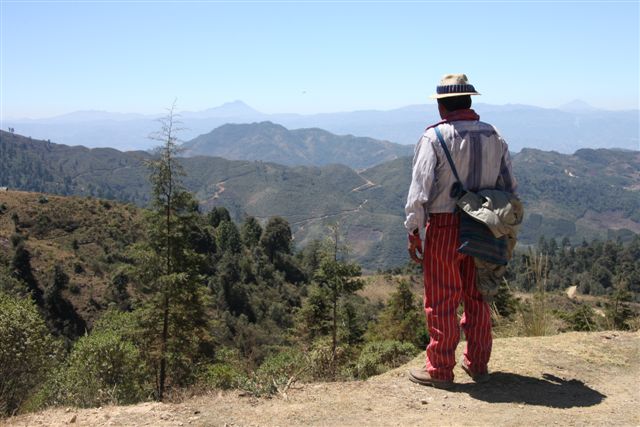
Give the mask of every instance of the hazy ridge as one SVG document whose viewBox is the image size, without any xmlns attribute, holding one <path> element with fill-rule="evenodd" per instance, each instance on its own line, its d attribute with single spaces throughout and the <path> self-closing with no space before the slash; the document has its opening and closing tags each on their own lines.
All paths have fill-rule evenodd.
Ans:
<svg viewBox="0 0 640 427">
<path fill-rule="evenodd" d="M 527 147 L 570 154 L 581 148 L 617 148 L 640 150 L 638 110 L 611 111 L 594 108 L 580 101 L 575 101 L 557 108 L 544 108 L 519 104 L 495 105 L 479 103 L 473 105 L 483 120 L 496 126 L 510 144 L 510 149 L 515 152 Z M 240 101 L 236 101 L 202 111 L 180 113 L 185 130 L 180 135 L 185 142 L 227 123 L 249 123 L 267 121 L 281 124 L 290 129 L 307 128 L 320 128 L 339 135 L 350 134 L 403 144 L 415 144 L 425 127 L 439 120 L 436 106 L 432 104 L 412 105 L 390 110 L 368 110 L 304 115 L 300 114 L 266 114 L 256 110 Z M 0 128 L 14 127 L 19 134 L 69 145 L 82 145 L 90 147 L 109 147 L 125 150 L 149 149 L 154 143 L 146 137 L 158 128 L 157 115 L 124 114 L 99 111 L 82 111 L 45 119 L 6 119 L 2 121 Z"/>
</svg>

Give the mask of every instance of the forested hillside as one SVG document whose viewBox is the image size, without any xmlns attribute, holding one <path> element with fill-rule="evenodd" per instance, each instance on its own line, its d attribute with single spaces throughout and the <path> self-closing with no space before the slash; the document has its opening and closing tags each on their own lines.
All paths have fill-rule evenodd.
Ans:
<svg viewBox="0 0 640 427">
<path fill-rule="evenodd" d="M 295 249 L 290 224 L 281 217 L 269 217 L 263 224 L 251 215 L 235 223 L 226 208 L 217 206 L 203 213 L 197 200 L 181 186 L 181 164 L 167 161 L 173 152 L 164 151 L 147 163 L 152 201 L 148 209 L 92 197 L 69 197 L 11 190 L 0 190 L 0 379 L 11 379 L 0 383 L 0 416 L 55 405 L 90 407 L 113 403 L 126 404 L 154 398 L 160 400 L 187 390 L 239 389 L 252 396 L 284 395 L 294 382 L 364 379 L 404 363 L 416 355 L 428 340 L 419 296 L 420 276 L 413 265 L 405 275 L 361 278 L 362 268 L 347 257 L 351 244 L 340 223 L 323 229 L 323 240 L 311 240 L 300 250 Z M 540 240 L 540 252 L 519 253 L 505 283 L 492 306 L 496 333 L 504 336 L 549 334 L 567 330 L 637 329 L 637 307 L 631 301 L 637 294 L 639 236 L 630 242 L 586 243 L 577 248 L 565 242 Z M 551 290 L 574 285 L 587 296 L 572 299 Z M 512 290 L 517 288 L 535 292 L 533 297 L 516 298 Z M 375 190 L 376 184 L 365 182 L 355 193 Z M 377 170 L 371 177 L 384 178 L 384 170 Z"/>
<path fill-rule="evenodd" d="M 270 216 L 281 216 L 289 220 L 296 245 L 301 246 L 324 235 L 327 224 L 338 221 L 351 247 L 351 254 L 369 271 L 401 265 L 406 261 L 403 210 L 409 179 L 411 158 L 404 157 L 357 172 L 345 166 L 331 165 L 321 167 L 287 166 L 259 161 L 231 161 L 215 157 L 196 156 L 179 160 L 189 172 L 184 183 L 196 196 L 205 211 L 215 206 L 225 206 L 239 222 L 247 215 L 256 217 L 264 223 Z M 521 232 L 521 244 L 536 243 L 540 236 L 567 238 L 576 245 L 583 240 L 617 238 L 627 239 L 640 231 L 640 151 L 586 150 L 577 151 L 573 156 L 535 150 L 524 150 L 513 158 L 514 171 L 519 181 L 519 191 L 527 212 Z M 149 153 L 70 147 L 30 139 L 0 131 L 0 162 L 5 165 L 0 172 L 0 185 L 12 188 L 61 194 L 88 195 L 133 202 L 145 207 L 150 194 L 143 162 L 151 158 Z"/>
<path fill-rule="evenodd" d="M 296 165 L 317 166 L 332 164 L 341 164 L 357 169 L 369 167 L 400 157 L 411 155 L 413 151 L 413 146 L 395 144 L 390 142 L 349 135 L 336 135 L 321 129 L 314 128 L 289 130 L 283 126 L 269 122 L 247 124 L 226 124 L 184 143 L 184 154 L 188 156 L 199 155 L 221 157 L 234 160 L 259 160 L 292 166 Z"/>
</svg>

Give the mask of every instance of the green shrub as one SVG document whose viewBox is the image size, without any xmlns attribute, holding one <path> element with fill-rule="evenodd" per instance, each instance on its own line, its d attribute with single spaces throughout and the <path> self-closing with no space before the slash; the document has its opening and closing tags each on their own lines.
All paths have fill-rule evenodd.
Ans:
<svg viewBox="0 0 640 427">
<path fill-rule="evenodd" d="M 399 366 L 409 361 L 420 351 L 412 343 L 388 340 L 386 341 L 377 341 L 368 343 L 362 350 L 354 368 L 353 373 L 357 378 L 364 379 L 374 375 L 378 375 L 388 370 Z"/>
<path fill-rule="evenodd" d="M 242 386 L 244 389 L 257 396 L 272 395 L 278 393 L 285 393 L 291 384 L 299 380 L 308 371 L 308 361 L 302 352 L 296 349 L 288 349 L 267 358 L 254 374 L 252 377 L 245 380 Z"/>
<path fill-rule="evenodd" d="M 581 304 L 576 308 L 569 312 L 556 311 L 555 314 L 567 323 L 570 329 L 574 331 L 593 331 L 598 329 L 595 319 L 595 312 L 591 307 L 585 304 Z"/>
<path fill-rule="evenodd" d="M 348 355 L 344 347 L 338 346 L 336 349 L 336 357 L 334 362 L 333 358 L 331 338 L 326 337 L 321 339 L 316 340 L 313 345 L 308 354 L 309 362 L 309 375 L 316 380 L 332 380 L 336 379 L 336 373 L 339 372 L 340 368 L 345 365 L 348 360 Z"/>
<path fill-rule="evenodd" d="M 131 338 L 133 334 L 134 322 L 131 313 L 123 313 L 112 311 L 104 315 L 96 324 L 92 333 L 82 337 L 76 342 L 65 364 L 53 376 L 47 386 L 46 395 L 43 400 L 44 404 L 67 405 L 87 407 L 109 404 L 128 404 L 137 402 L 148 397 L 148 372 L 139 349 L 135 346 Z"/>
<path fill-rule="evenodd" d="M 59 348 L 60 348 L 49 333 L 44 321 L 40 316 L 35 305 L 30 298 L 16 298 L 0 291 L 0 416 L 13 414 L 19 410 L 22 404 L 39 384 L 44 380 L 47 373 L 56 362 Z"/>
<path fill-rule="evenodd" d="M 406 342 L 410 342 L 419 347 L 425 347 L 429 340 L 428 332 L 425 326 L 425 320 L 423 304 L 414 295 L 409 282 L 405 280 L 400 280 L 395 292 L 391 294 L 387 304 L 380 314 L 378 323 L 370 323 L 368 334 L 368 341 L 383 341 L 388 340 Z"/>
<path fill-rule="evenodd" d="M 226 363 L 215 363 L 206 366 L 201 374 L 199 375 L 200 383 L 206 387 L 218 389 L 231 389 L 239 387 L 243 383 L 245 376 L 237 369 L 233 365 Z"/>
<path fill-rule="evenodd" d="M 238 350 L 233 348 L 223 346 L 216 349 L 213 363 L 205 364 L 196 374 L 198 384 L 206 388 L 227 389 L 238 388 L 246 378 L 245 372 L 240 354 Z"/>
</svg>

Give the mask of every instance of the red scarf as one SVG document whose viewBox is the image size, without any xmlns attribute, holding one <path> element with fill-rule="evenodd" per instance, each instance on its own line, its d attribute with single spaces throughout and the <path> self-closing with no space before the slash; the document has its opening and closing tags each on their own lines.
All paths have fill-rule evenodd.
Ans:
<svg viewBox="0 0 640 427">
<path fill-rule="evenodd" d="M 480 119 L 480 116 L 472 109 L 463 109 L 461 110 L 457 110 L 449 113 L 444 117 L 442 121 L 439 122 L 427 127 L 425 130 L 432 128 L 444 123 L 455 121 L 476 121 Z"/>
</svg>

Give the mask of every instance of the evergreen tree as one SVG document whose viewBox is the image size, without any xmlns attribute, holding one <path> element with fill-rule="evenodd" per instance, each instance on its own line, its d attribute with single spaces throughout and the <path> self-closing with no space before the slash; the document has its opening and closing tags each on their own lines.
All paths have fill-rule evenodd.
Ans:
<svg viewBox="0 0 640 427">
<path fill-rule="evenodd" d="M 240 234 L 236 225 L 230 220 L 226 220 L 219 223 L 219 224 L 215 231 L 216 245 L 219 250 L 225 253 L 237 254 L 241 253 L 242 245 Z"/>
<path fill-rule="evenodd" d="M 377 339 L 390 340 L 409 342 L 420 348 L 425 347 L 428 340 L 428 334 L 425 327 L 425 320 L 423 310 L 420 304 L 411 289 L 409 281 L 401 280 L 398 284 L 396 291 L 391 295 L 386 307 L 382 312 L 378 324 L 374 326 L 374 335 Z"/>
<path fill-rule="evenodd" d="M 69 283 L 69 278 L 60 265 L 55 265 L 52 284 L 46 288 L 44 295 L 44 310 L 47 323 L 53 334 L 58 335 L 62 335 L 67 338 L 68 343 L 86 332 L 86 324 L 84 320 L 76 311 L 73 305 L 62 295 L 62 291 L 66 289 Z"/>
<path fill-rule="evenodd" d="M 11 265 L 13 272 L 13 277 L 25 283 L 27 287 L 26 291 L 30 294 L 35 303 L 41 308 L 43 304 L 43 295 L 42 291 L 39 287 L 35 277 L 34 277 L 31 265 L 31 254 L 25 247 L 24 242 L 21 241 L 17 243 Z"/>
<path fill-rule="evenodd" d="M 214 207 L 207 215 L 207 221 L 212 227 L 217 228 L 220 223 L 226 221 L 231 221 L 230 215 L 228 210 L 224 207 Z"/>
<path fill-rule="evenodd" d="M 263 231 L 261 225 L 255 217 L 250 216 L 247 217 L 242 225 L 241 232 L 242 241 L 247 248 L 253 248 L 257 246 L 261 238 Z"/>
<path fill-rule="evenodd" d="M 609 300 L 605 304 L 605 313 L 610 325 L 613 329 L 624 330 L 629 329 L 627 322 L 633 315 L 633 312 L 627 303 L 631 300 L 631 294 L 627 291 L 623 289 L 617 289 L 609 296 Z"/>
<path fill-rule="evenodd" d="M 351 262 L 340 260 L 341 256 L 346 252 L 346 248 L 342 248 L 340 241 L 340 232 L 337 224 L 330 226 L 331 235 L 328 244 L 329 249 L 321 261 L 315 276 L 315 280 L 319 286 L 325 289 L 330 309 L 332 344 L 332 358 L 335 368 L 337 344 L 338 320 L 338 305 L 341 299 L 352 295 L 365 285 L 359 278 L 361 274 L 361 269 L 359 265 Z"/>
<path fill-rule="evenodd" d="M 151 137 L 163 143 L 156 151 L 154 159 L 148 162 L 152 187 L 152 210 L 149 216 L 148 245 L 141 247 L 138 259 L 138 276 L 141 282 L 154 292 L 144 309 L 143 326 L 152 365 L 157 368 L 157 382 L 156 393 L 159 400 L 163 399 L 168 376 L 177 385 L 188 383 L 195 362 L 200 355 L 199 348 L 207 338 L 201 272 L 204 267 L 205 257 L 196 251 L 191 238 L 193 230 L 199 228 L 200 217 L 194 197 L 185 190 L 181 183 L 184 173 L 177 160 L 178 142 L 176 135 L 179 123 L 176 119 L 174 102 L 167 116 L 161 119 L 161 130 Z"/>
<path fill-rule="evenodd" d="M 110 299 L 116 306 L 120 311 L 127 311 L 131 310 L 131 306 L 130 297 L 127 287 L 129 283 L 129 278 L 127 274 L 123 271 L 119 271 L 113 278 L 111 282 L 110 291 Z"/>
<path fill-rule="evenodd" d="M 290 227 L 287 221 L 280 217 L 273 217 L 268 222 L 260 240 L 260 243 L 271 263 L 273 263 L 278 254 L 291 254 L 291 248 L 292 236 Z"/>
</svg>

